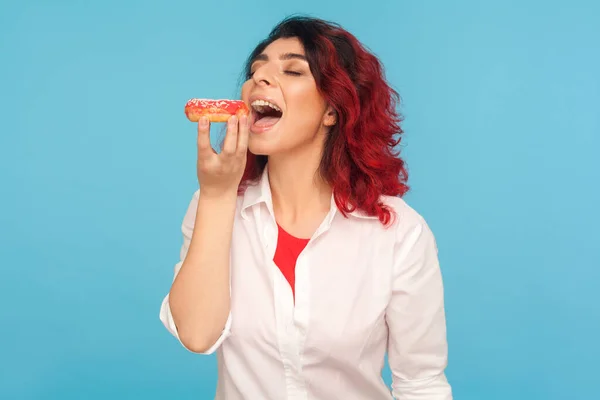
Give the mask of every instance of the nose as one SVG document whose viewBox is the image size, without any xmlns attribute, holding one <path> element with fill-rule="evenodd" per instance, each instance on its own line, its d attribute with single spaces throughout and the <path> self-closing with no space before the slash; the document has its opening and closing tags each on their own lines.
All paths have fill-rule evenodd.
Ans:
<svg viewBox="0 0 600 400">
<path fill-rule="evenodd" d="M 261 85 L 270 86 L 274 83 L 272 78 L 269 74 L 268 69 L 265 65 L 260 67 L 255 71 L 253 75 L 253 79 L 257 85 Z"/>
</svg>

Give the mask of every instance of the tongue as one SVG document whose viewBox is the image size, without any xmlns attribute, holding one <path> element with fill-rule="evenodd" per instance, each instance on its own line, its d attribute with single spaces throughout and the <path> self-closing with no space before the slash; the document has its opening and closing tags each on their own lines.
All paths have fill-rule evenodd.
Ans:
<svg viewBox="0 0 600 400">
<path fill-rule="evenodd" d="M 255 122 L 255 125 L 258 126 L 262 127 L 271 126 L 275 124 L 279 121 L 281 117 L 270 116 L 266 116 L 262 118 Z"/>
</svg>

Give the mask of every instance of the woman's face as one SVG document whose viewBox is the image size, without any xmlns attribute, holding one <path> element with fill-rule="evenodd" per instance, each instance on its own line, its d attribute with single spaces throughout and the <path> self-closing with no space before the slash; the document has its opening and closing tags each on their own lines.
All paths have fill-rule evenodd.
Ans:
<svg viewBox="0 0 600 400">
<path fill-rule="evenodd" d="M 242 99 L 250 108 L 250 127 L 249 150 L 256 155 L 271 155 L 285 153 L 306 146 L 321 145 L 329 126 L 335 124 L 335 116 L 319 92 L 305 56 L 301 42 L 295 37 L 275 40 L 256 58 L 251 67 L 252 77 L 243 84 L 242 91 Z"/>
</svg>

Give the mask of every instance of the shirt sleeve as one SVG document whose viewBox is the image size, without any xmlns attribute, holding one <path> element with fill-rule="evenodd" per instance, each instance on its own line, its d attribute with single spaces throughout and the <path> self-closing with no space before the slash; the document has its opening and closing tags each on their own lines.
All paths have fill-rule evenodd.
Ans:
<svg viewBox="0 0 600 400">
<path fill-rule="evenodd" d="M 173 319 L 169 302 L 169 293 L 163 299 L 160 309 L 159 318 L 168 331 L 179 340 L 180 344 L 185 348 L 190 351 L 197 354 L 211 354 L 216 351 L 230 334 L 231 324 L 231 311 L 229 314 L 224 328 L 220 336 L 217 340 L 210 348 L 203 352 L 195 352 L 184 345 L 179 336 L 176 324 Z M 179 261 L 175 264 L 173 281 L 174 281 L 184 261 L 188 251 L 193 231 L 199 197 L 199 191 L 196 191 L 189 205 L 183 220 L 182 226 L 183 242 L 180 251 L 180 256 Z"/>
<path fill-rule="evenodd" d="M 438 258 L 438 252 L 434 236 L 424 220 L 419 218 L 419 223 L 408 229 L 398 229 L 394 252 L 394 272 L 392 282 L 392 296 L 386 312 L 386 321 L 389 329 L 388 358 L 392 375 L 392 394 L 396 400 L 453 400 L 452 391 L 445 374 L 447 363 L 447 346 L 443 283 Z"/>
</svg>

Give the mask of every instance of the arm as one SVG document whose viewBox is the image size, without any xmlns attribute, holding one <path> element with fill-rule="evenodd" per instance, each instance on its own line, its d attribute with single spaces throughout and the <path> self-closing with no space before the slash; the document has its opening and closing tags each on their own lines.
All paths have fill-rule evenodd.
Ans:
<svg viewBox="0 0 600 400">
<path fill-rule="evenodd" d="M 399 400 L 452 400 L 452 391 L 444 373 L 447 363 L 447 348 L 443 285 L 434 236 L 425 222 L 421 218 L 419 223 L 407 232 L 398 232 L 396 240 L 392 296 L 386 315 L 389 333 L 388 357 L 392 374 L 392 395 Z"/>
<path fill-rule="evenodd" d="M 217 153 L 212 147 L 210 141 L 210 124 L 207 117 L 199 118 L 197 142 L 198 151 L 197 168 L 198 181 L 202 189 L 196 192 L 185 216 L 182 228 L 184 239 L 179 263 L 175 266 L 175 277 L 169 293 L 164 299 L 161 309 L 160 318 L 171 333 L 175 335 L 186 348 L 193 352 L 207 354 L 212 353 L 228 336 L 231 323 L 230 306 L 230 254 L 238 188 L 246 163 L 248 138 L 249 134 L 247 114 L 231 116 L 227 122 L 227 131 L 221 153 Z"/>
<path fill-rule="evenodd" d="M 230 309 L 230 249 L 237 195 L 235 191 L 219 197 L 207 197 L 197 190 L 187 210 L 182 226 L 183 242 L 179 263 L 175 267 L 175 277 L 169 293 L 162 302 L 160 319 L 170 332 L 180 340 L 184 347 L 195 353 L 210 354 L 217 348 L 228 335 L 231 322 Z"/>
</svg>

